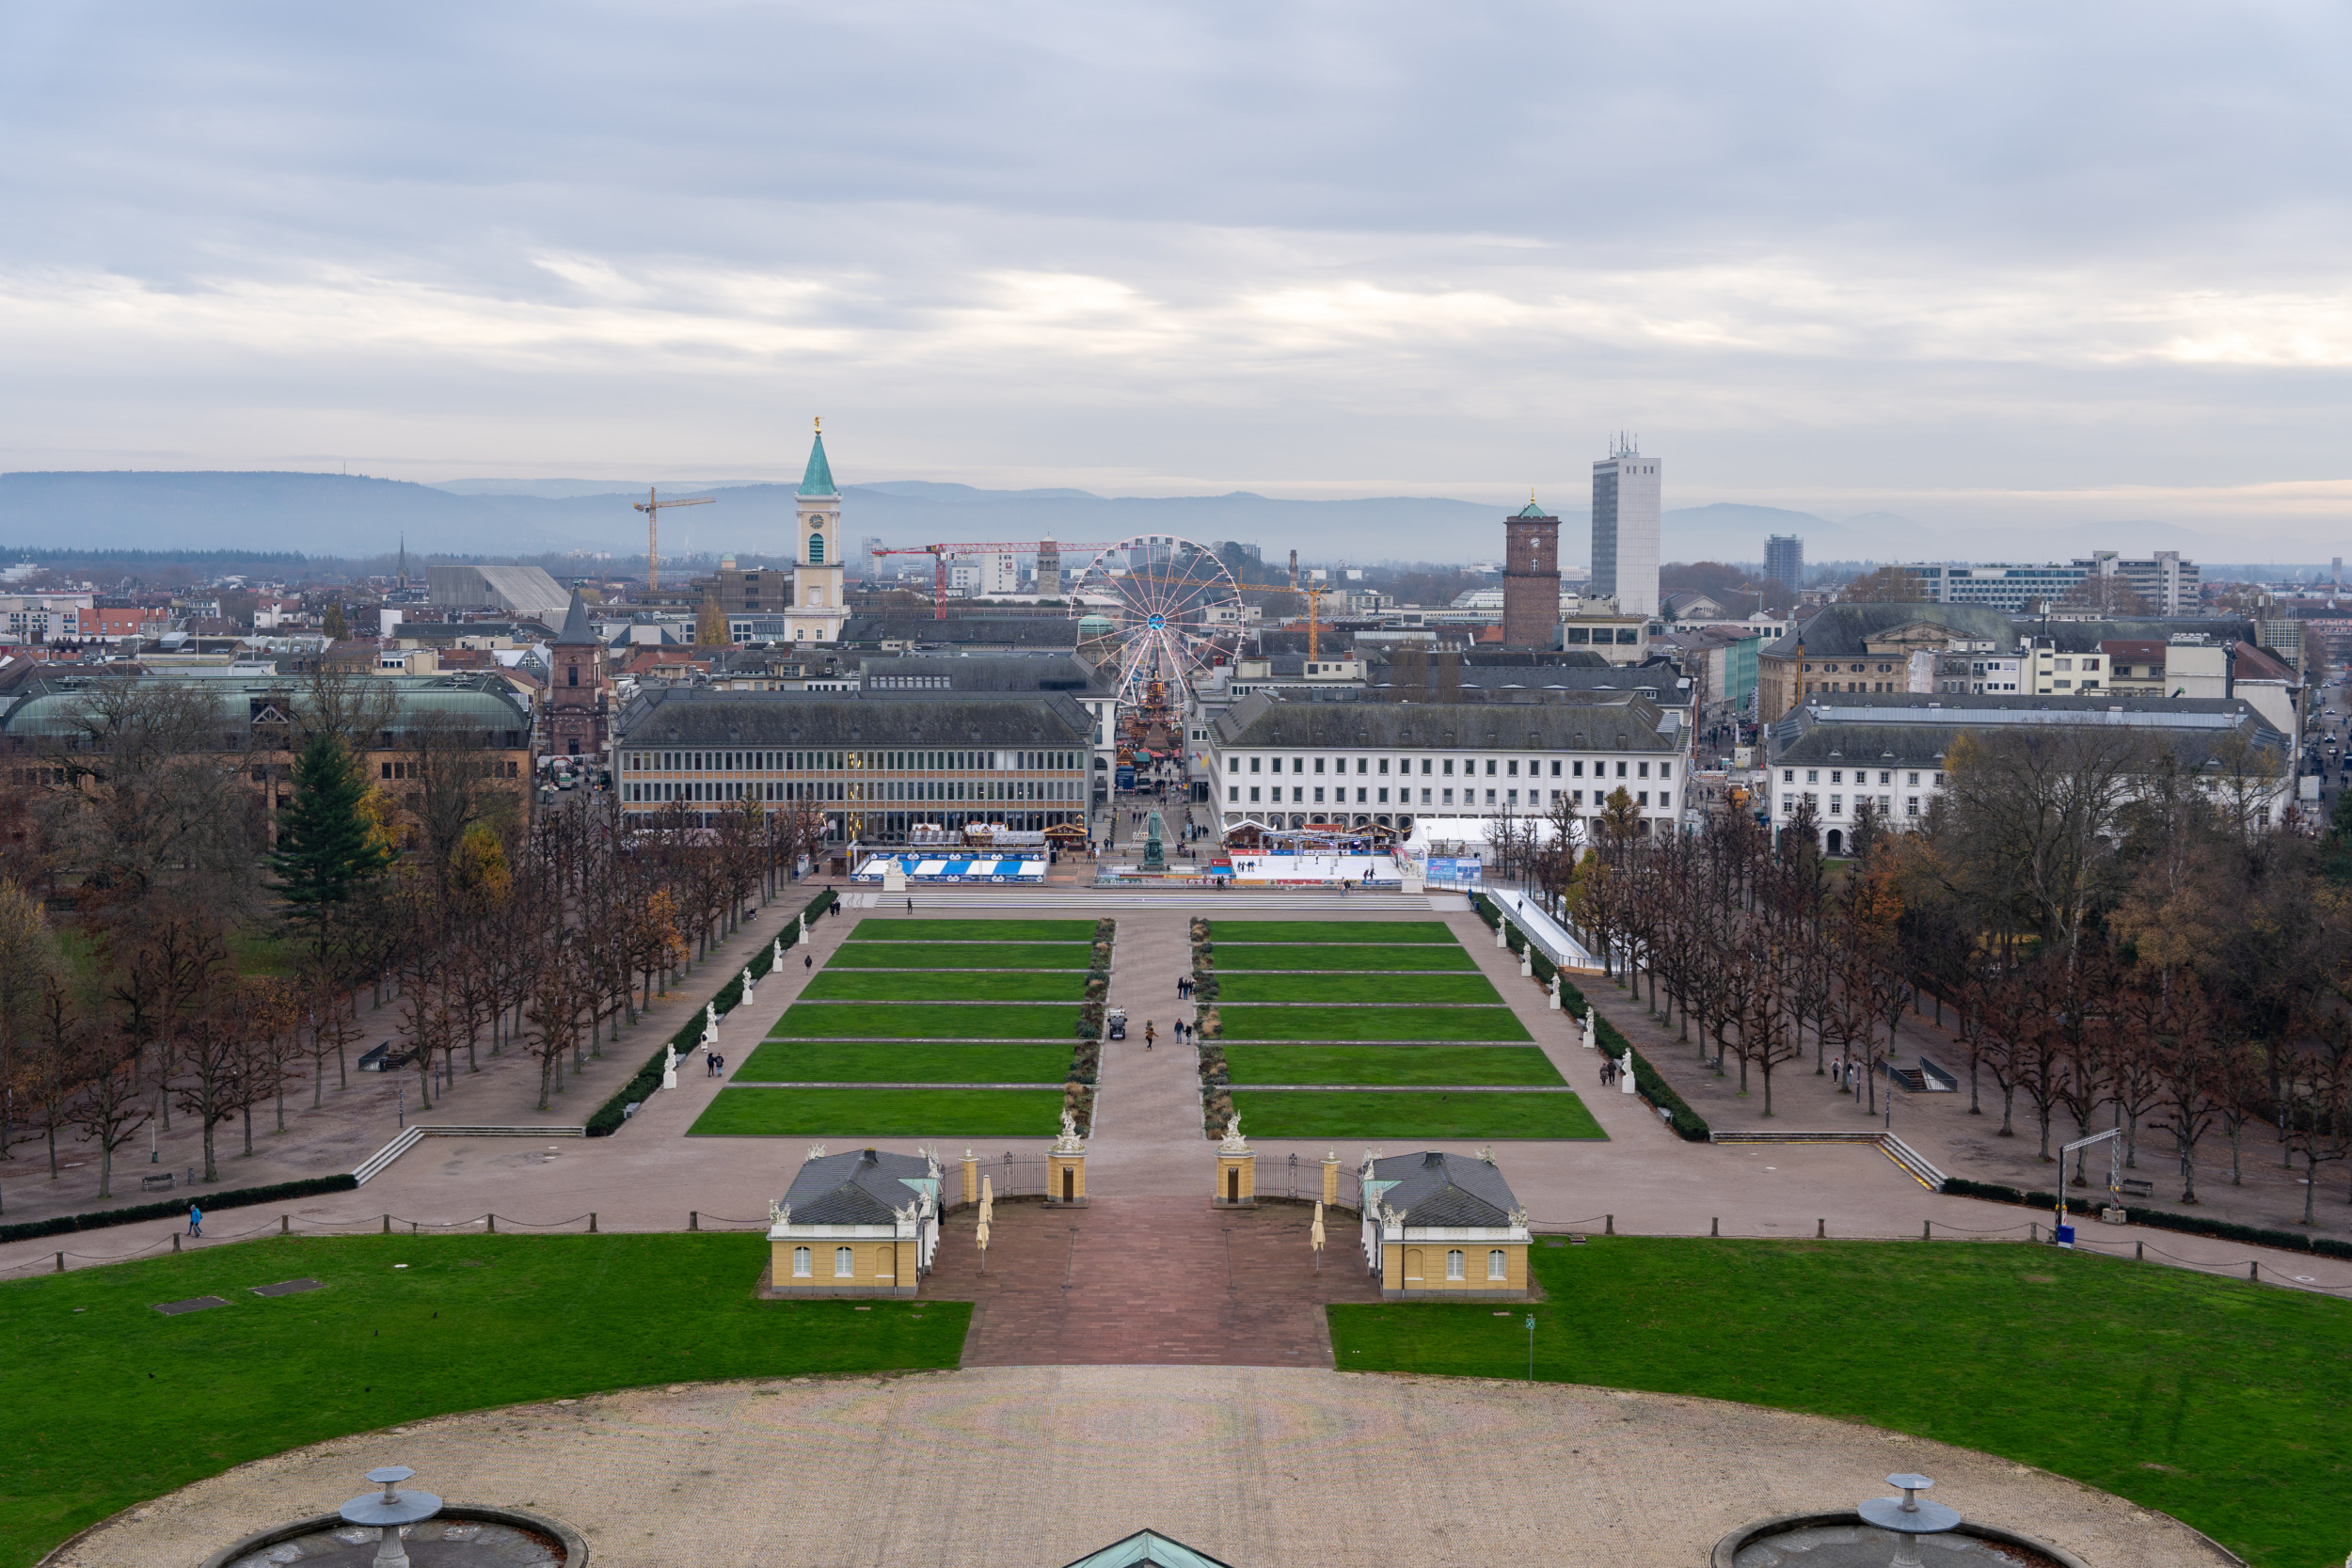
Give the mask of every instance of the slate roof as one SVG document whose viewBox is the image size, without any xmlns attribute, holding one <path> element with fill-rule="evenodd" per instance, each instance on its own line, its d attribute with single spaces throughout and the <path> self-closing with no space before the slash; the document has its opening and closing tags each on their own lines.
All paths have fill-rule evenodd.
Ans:
<svg viewBox="0 0 2352 1568">
<path fill-rule="evenodd" d="M 880 1151 L 868 1148 L 805 1160 L 785 1196 L 792 1224 L 887 1224 L 918 1192 L 905 1182 L 930 1179 L 930 1163 L 923 1157 Z"/>
<path fill-rule="evenodd" d="M 866 657 L 860 662 L 867 679 L 878 676 L 945 677 L 949 685 L 933 689 L 959 693 L 1068 691 L 1100 700 L 1117 695 L 1100 677 L 1093 666 L 1076 656 L 1050 651 L 937 657 L 918 654 Z"/>
<path fill-rule="evenodd" d="M 869 746 L 914 745 L 1078 748 L 1090 746 L 1091 719 L 1074 698 L 1065 693 L 962 694 L 921 691 L 854 694 L 820 691 L 735 691 L 706 688 L 656 686 L 643 689 L 625 707 L 615 727 L 620 745 Z"/>
<path fill-rule="evenodd" d="M 1500 1227 L 1511 1224 L 1510 1214 L 1520 1206 L 1496 1165 L 1470 1156 L 1426 1151 L 1375 1160 L 1373 1180 L 1397 1182 L 1379 1196 L 1378 1202 L 1398 1212 L 1407 1225 L 1417 1227 Z"/>
<path fill-rule="evenodd" d="M 2021 641 L 2018 627 L 2006 613 L 1982 606 L 1908 602 L 1864 602 L 1825 605 L 1791 633 L 1762 650 L 1765 657 L 1793 657 L 1801 643 L 1807 657 L 1840 657 L 1866 654 L 1867 639 L 1915 622 L 1931 622 L 1948 627 L 1956 636 L 1971 641 L 1988 641 L 2003 651 L 2013 651 Z"/>
<path fill-rule="evenodd" d="M 1632 691 L 1561 691 L 1541 703 L 1280 703 L 1261 692 L 1245 697 L 1215 721 L 1220 744 L 1225 748 L 1380 749 L 1449 747 L 1491 750 L 1585 750 L 1675 752 L 1680 750 L 1678 715 L 1671 719 L 1647 698 Z"/>
<path fill-rule="evenodd" d="M 1078 622 L 1062 615 L 960 618 L 942 621 L 925 617 L 853 616 L 845 623 L 838 640 L 840 643 L 875 643 L 884 641 L 901 641 L 915 644 L 966 645 L 982 644 L 1011 648 L 1071 649 L 1078 643 Z"/>
<path fill-rule="evenodd" d="M 2171 747 L 2184 767 L 2201 768 L 2231 737 L 2245 733 L 2262 749 L 2286 754 L 2290 743 L 2244 699 L 2132 698 L 2110 692 L 2074 698 L 2006 694 L 1843 693 L 1809 699 L 1770 727 L 1770 764 L 1852 765 L 1941 768 L 1954 740 L 1963 733 L 2078 728 L 2137 729 Z"/>
<path fill-rule="evenodd" d="M 600 641 L 589 620 L 584 601 L 578 589 L 574 589 L 561 629 L 553 641 L 555 646 L 600 645 Z"/>
</svg>

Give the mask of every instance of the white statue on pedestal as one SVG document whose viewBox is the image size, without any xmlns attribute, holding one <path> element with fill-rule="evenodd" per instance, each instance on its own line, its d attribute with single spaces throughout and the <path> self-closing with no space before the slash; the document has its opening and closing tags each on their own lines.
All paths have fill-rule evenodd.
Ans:
<svg viewBox="0 0 2352 1568">
<path fill-rule="evenodd" d="M 771 956 L 771 969 L 781 969 L 784 959 L 784 945 L 780 935 L 773 942 Z"/>
<path fill-rule="evenodd" d="M 705 1025 L 703 1035 L 703 1043 L 707 1045 L 713 1043 L 717 1040 L 719 1017 L 714 1001 L 707 1003 Z"/>
<path fill-rule="evenodd" d="M 1634 1060 L 1633 1053 L 1629 1046 L 1620 1062 L 1622 1075 L 1620 1083 L 1621 1093 L 1631 1096 L 1637 1092 L 1634 1069 Z"/>
<path fill-rule="evenodd" d="M 1220 1152 L 1237 1153 L 1247 1151 L 1248 1147 L 1242 1134 L 1240 1118 L 1237 1113 L 1229 1117 L 1227 1128 L 1219 1146 Z"/>
<path fill-rule="evenodd" d="M 1563 1006 L 1560 975 L 1556 971 L 1548 989 L 1548 1010 L 1561 1010 Z"/>
<path fill-rule="evenodd" d="M 1084 1152 L 1084 1145 L 1076 1131 L 1074 1111 L 1066 1107 L 1061 1114 L 1061 1128 L 1060 1134 L 1054 1144 L 1052 1152 L 1064 1154 Z"/>
<path fill-rule="evenodd" d="M 676 1068 L 678 1058 L 676 1049 L 673 1045 L 665 1048 L 665 1058 L 662 1087 L 666 1089 L 675 1089 L 678 1085 Z"/>
<path fill-rule="evenodd" d="M 1582 1046 L 1588 1050 L 1597 1049 L 1597 1010 L 1588 1005 L 1581 1022 L 1582 1031 Z"/>
<path fill-rule="evenodd" d="M 755 999 L 755 977 L 748 964 L 741 974 L 741 1000 L 747 1004 Z"/>
<path fill-rule="evenodd" d="M 799 942 L 803 944 L 808 941 L 808 918 L 804 910 L 799 917 Z"/>
</svg>

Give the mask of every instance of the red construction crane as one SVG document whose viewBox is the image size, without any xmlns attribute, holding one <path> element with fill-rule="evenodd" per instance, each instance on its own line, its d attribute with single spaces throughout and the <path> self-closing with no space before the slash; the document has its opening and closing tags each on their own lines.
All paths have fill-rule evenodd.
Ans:
<svg viewBox="0 0 2352 1568">
<path fill-rule="evenodd" d="M 1055 553 L 1065 550 L 1100 551 L 1111 548 L 1111 545 L 1046 540 L 1022 543 L 945 543 L 908 547 L 877 547 L 870 551 L 874 556 L 925 554 L 934 558 L 934 619 L 946 620 L 947 582 L 946 562 L 951 558 L 1009 553 Z"/>
</svg>

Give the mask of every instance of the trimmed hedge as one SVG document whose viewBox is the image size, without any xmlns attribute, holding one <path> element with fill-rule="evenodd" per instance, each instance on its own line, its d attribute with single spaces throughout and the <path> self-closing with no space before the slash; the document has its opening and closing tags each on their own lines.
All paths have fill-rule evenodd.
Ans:
<svg viewBox="0 0 2352 1568">
<path fill-rule="evenodd" d="M 2352 1260 L 2352 1243 L 2332 1238 L 2248 1226 L 2167 1211 L 2126 1205 L 2123 1210 L 2130 1223 L 2176 1232 Z M 2058 1195 L 1947 1177 L 1942 1190 L 1947 1194 L 2024 1206 L 2055 1212 L 2059 1203 Z M 2085 1196 L 2067 1199 L 2074 1213 L 2088 1213 L 2099 1206 Z"/>
<path fill-rule="evenodd" d="M 675 1047 L 682 1058 L 701 1042 L 705 1011 L 699 1007 L 649 1058 L 644 1068 L 586 1120 L 588 1137 L 611 1136 L 624 1125 L 626 1106 L 632 1101 L 642 1103 L 659 1090 L 662 1081 L 667 1052 Z M 733 1011 L 742 999 L 740 971 L 707 1000 L 716 1003 L 722 1015 Z M 747 964 L 755 978 L 764 977 L 772 968 L 774 941 L 762 943 Z M 803 910 L 814 920 L 838 900 L 834 889 L 821 890 Z"/>
<path fill-rule="evenodd" d="M 119 1209 L 0 1226 L 0 1243 L 184 1215 L 192 1203 L 208 1212 L 355 1189 L 359 1185 L 354 1174 L 342 1174 L 207 1194 L 192 1190 L 187 1197 L 133 1205 Z"/>
<path fill-rule="evenodd" d="M 1712 1132 L 1708 1123 L 1680 1097 L 1636 1048 L 1603 1016 L 1594 1009 L 1597 1037 L 1612 1056 L 1620 1058 L 1631 1051 L 1637 1093 L 1655 1108 L 1668 1113 L 1674 1132 L 1687 1142 L 1708 1143 Z M 1528 947 L 1523 933 L 1515 926 L 1510 928 L 1507 940 L 1512 952 L 1525 952 L 1536 978 L 1548 985 L 1558 974 L 1557 968 L 1541 950 Z M 1496 928 L 1505 917 L 1483 894 L 1472 894 L 1471 906 L 1489 928 Z M 1564 1008 L 1592 1006 L 1580 989 L 1559 975 L 1560 991 Z"/>
</svg>

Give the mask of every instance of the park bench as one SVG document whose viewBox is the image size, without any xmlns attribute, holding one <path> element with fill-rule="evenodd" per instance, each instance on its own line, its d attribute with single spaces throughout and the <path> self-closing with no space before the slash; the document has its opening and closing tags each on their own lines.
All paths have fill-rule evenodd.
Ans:
<svg viewBox="0 0 2352 1568">
<path fill-rule="evenodd" d="M 170 1172 L 145 1175 L 141 1179 L 142 1190 L 151 1191 L 170 1190 L 175 1184 L 175 1178 Z"/>
<path fill-rule="evenodd" d="M 2121 1178 L 2117 1185 L 2121 1192 L 2127 1195 L 2141 1197 L 2153 1196 L 2153 1184 L 2149 1180 L 2135 1178 Z"/>
</svg>

